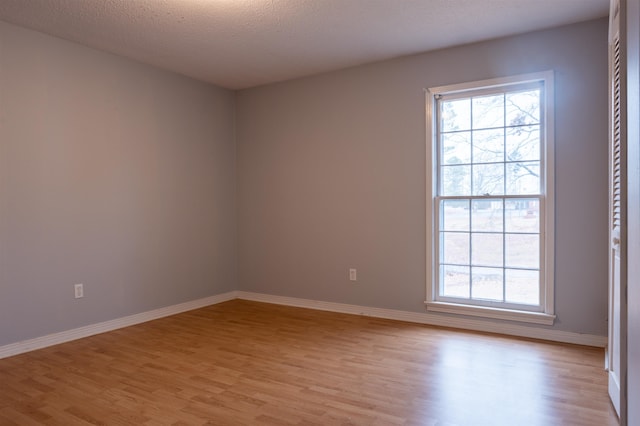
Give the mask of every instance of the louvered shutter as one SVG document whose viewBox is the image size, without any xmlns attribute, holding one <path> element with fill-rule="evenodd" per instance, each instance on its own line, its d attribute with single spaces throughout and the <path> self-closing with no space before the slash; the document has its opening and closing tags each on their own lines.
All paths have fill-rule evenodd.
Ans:
<svg viewBox="0 0 640 426">
<path fill-rule="evenodd" d="M 621 73 L 620 40 L 617 36 L 613 41 L 612 74 L 612 141 L 612 193 L 611 197 L 612 221 L 612 228 L 615 229 L 619 228 L 621 224 L 621 194 L 622 176 L 621 163 L 622 159 L 621 152 Z"/>
</svg>

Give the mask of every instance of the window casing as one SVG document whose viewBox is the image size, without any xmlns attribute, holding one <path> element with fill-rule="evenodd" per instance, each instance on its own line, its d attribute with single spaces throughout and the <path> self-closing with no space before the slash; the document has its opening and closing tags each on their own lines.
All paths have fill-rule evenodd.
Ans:
<svg viewBox="0 0 640 426">
<path fill-rule="evenodd" d="M 429 310 L 545 324 L 552 324 L 554 319 L 553 286 L 553 72 L 540 73 L 433 88 L 427 91 L 427 133 L 428 137 L 427 164 L 431 166 L 427 178 L 427 239 L 428 271 L 426 304 Z"/>
</svg>

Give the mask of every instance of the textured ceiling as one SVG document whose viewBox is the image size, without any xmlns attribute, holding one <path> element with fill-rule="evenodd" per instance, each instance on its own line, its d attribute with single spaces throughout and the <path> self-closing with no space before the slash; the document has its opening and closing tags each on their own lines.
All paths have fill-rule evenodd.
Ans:
<svg viewBox="0 0 640 426">
<path fill-rule="evenodd" d="M 414 53 L 582 21 L 607 15 L 609 0 L 0 0 L 0 19 L 137 60 L 231 89 L 240 89 Z"/>
</svg>

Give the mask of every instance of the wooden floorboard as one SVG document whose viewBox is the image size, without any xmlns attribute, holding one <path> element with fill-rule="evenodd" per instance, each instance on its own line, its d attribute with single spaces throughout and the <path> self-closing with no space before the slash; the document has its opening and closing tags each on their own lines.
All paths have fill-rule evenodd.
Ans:
<svg viewBox="0 0 640 426">
<path fill-rule="evenodd" d="M 510 425 L 586 425 L 603 426 L 619 424 L 607 396 L 607 379 L 603 366 L 604 353 L 601 349 L 458 331 L 396 321 L 236 300 L 0 360 L 0 425 L 394 425 Z"/>
</svg>

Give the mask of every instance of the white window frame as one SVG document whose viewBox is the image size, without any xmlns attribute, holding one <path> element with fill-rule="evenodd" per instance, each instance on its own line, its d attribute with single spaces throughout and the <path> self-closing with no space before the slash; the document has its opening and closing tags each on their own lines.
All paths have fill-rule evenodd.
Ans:
<svg viewBox="0 0 640 426">
<path fill-rule="evenodd" d="M 426 251 L 427 257 L 427 297 L 425 303 L 427 310 L 432 311 L 546 325 L 552 325 L 556 317 L 554 313 L 554 144 L 554 80 L 553 71 L 542 72 L 443 86 L 426 89 L 426 125 L 427 145 L 426 154 L 427 174 L 426 178 L 427 196 L 426 217 L 427 243 Z M 541 250 L 544 254 L 540 259 L 540 280 L 542 287 L 540 305 L 537 311 L 515 309 L 511 307 L 481 306 L 447 301 L 439 301 L 437 284 L 438 280 L 439 268 L 436 250 L 436 239 L 438 235 L 439 208 L 436 200 L 438 196 L 438 175 L 437 152 L 439 145 L 437 138 L 437 100 L 442 95 L 460 94 L 462 98 L 465 92 L 476 92 L 484 89 L 489 90 L 507 86 L 515 86 L 539 81 L 543 86 L 542 95 L 543 111 L 541 133 L 542 150 L 540 161 L 541 178 L 540 211 L 540 228 Z"/>
</svg>

